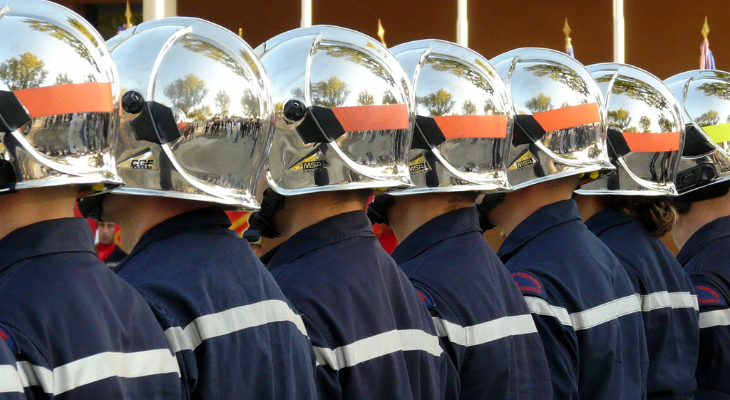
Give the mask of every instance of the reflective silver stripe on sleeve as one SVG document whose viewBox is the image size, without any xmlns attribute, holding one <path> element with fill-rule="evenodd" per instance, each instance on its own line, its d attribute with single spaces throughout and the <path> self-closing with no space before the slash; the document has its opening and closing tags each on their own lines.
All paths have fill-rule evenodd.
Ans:
<svg viewBox="0 0 730 400">
<path fill-rule="evenodd" d="M 664 308 L 670 308 L 674 309 L 683 308 L 693 308 L 698 311 L 699 307 L 698 303 L 697 296 L 687 292 L 676 292 L 670 293 L 666 291 L 663 291 L 641 296 L 642 304 L 642 311 L 646 312 Z"/>
<path fill-rule="evenodd" d="M 53 371 L 43 367 L 34 365 L 26 361 L 16 362 L 22 386 L 40 386 L 44 392 L 58 395 L 88 384 L 112 377 L 129 378 L 136 378 L 160 374 L 175 373 L 180 378 L 180 373 L 177 361 L 173 354 L 167 348 L 131 353 L 106 352 L 83 358 L 55 368 Z"/>
<path fill-rule="evenodd" d="M 561 307 L 551 305 L 546 301 L 544 299 L 532 296 L 523 296 L 526 302 L 530 311 L 535 314 L 556 317 L 563 325 L 570 326 L 574 326 L 570 315 L 566 309 Z"/>
<path fill-rule="evenodd" d="M 730 309 L 723 309 L 721 310 L 717 310 L 705 312 L 701 312 L 699 315 L 699 325 L 700 329 L 709 328 L 719 326 L 730 326 Z"/>
<path fill-rule="evenodd" d="M 0 393 L 13 393 L 17 392 L 22 393 L 24 392 L 24 387 L 22 383 L 18 372 L 15 366 L 11 365 L 0 365 Z"/>
<path fill-rule="evenodd" d="M 508 316 L 471 326 L 465 327 L 458 325 L 437 317 L 432 317 L 439 336 L 448 338 L 450 342 L 467 347 L 479 345 L 507 337 L 533 333 L 537 332 L 535 324 L 531 315 L 527 314 L 526 315 Z"/>
<path fill-rule="evenodd" d="M 579 330 L 588 329 L 618 318 L 625 315 L 641 311 L 641 302 L 638 294 L 633 294 L 595 307 L 585 311 L 569 314 L 567 310 L 564 308 L 551 305 L 543 299 L 532 296 L 523 296 L 530 310 L 534 314 L 552 316 L 558 319 L 563 325 L 572 326 L 574 330 Z"/>
<path fill-rule="evenodd" d="M 438 337 L 420 330 L 394 330 L 366 338 L 334 349 L 319 347 L 314 347 L 318 365 L 325 365 L 334 370 L 338 370 L 393 353 L 400 351 L 423 351 L 438 357 L 443 353 L 439 343 Z"/>
<path fill-rule="evenodd" d="M 292 322 L 302 334 L 307 336 L 306 330 L 301 317 L 292 310 L 286 302 L 279 300 L 267 300 L 252 304 L 238 307 L 217 313 L 198 317 L 184 328 L 178 327 L 168 328 L 165 332 L 168 341 L 175 352 L 186 350 L 195 350 L 204 340 L 225 335 L 249 328 L 277 322 Z"/>
</svg>

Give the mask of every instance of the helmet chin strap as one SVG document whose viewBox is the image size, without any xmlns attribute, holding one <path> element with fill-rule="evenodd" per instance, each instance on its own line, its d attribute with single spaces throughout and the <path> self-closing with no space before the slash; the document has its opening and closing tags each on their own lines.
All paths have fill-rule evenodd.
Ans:
<svg viewBox="0 0 730 400">
<path fill-rule="evenodd" d="M 485 232 L 492 229 L 497 226 L 491 223 L 488 218 L 488 213 L 497 206 L 503 202 L 504 198 L 504 193 L 498 193 L 496 194 L 489 194 L 485 195 L 481 203 L 476 205 L 476 208 L 479 215 L 479 220 L 481 229 Z"/>
<path fill-rule="evenodd" d="M 272 239 L 281 236 L 274 225 L 273 220 L 274 215 L 279 211 L 284 208 L 285 202 L 285 197 L 268 188 L 264 193 L 264 198 L 262 202 L 260 211 L 253 213 L 249 218 L 249 227 L 244 233 L 243 238 L 250 242 L 257 242 L 263 237 Z"/>
<path fill-rule="evenodd" d="M 93 219 L 102 222 L 103 203 L 108 194 L 107 193 L 98 195 L 85 197 L 78 200 L 78 206 L 79 210 L 83 217 Z"/>
<path fill-rule="evenodd" d="M 730 190 L 730 181 L 726 181 L 704 187 L 696 190 L 676 197 L 673 201 L 678 213 L 681 215 L 689 212 L 692 204 L 696 202 L 713 199 L 725 196 Z"/>
<path fill-rule="evenodd" d="M 374 197 L 370 204 L 368 205 L 367 214 L 368 217 L 373 224 L 379 223 L 388 224 L 387 213 L 389 209 L 394 203 L 394 197 L 390 195 L 386 194 L 382 194 Z"/>
</svg>

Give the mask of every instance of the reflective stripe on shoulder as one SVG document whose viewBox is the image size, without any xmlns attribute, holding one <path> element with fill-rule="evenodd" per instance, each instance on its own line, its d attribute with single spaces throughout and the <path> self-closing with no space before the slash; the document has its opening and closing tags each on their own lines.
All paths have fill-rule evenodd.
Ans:
<svg viewBox="0 0 730 400">
<path fill-rule="evenodd" d="M 55 368 L 51 371 L 47 368 L 31 364 L 27 361 L 16 362 L 19 377 L 23 387 L 34 386 L 40 386 L 44 392 L 58 395 L 88 384 L 112 377 L 127 378 L 136 378 L 160 374 L 175 373 L 180 377 L 180 373 L 177 361 L 173 354 L 167 348 L 131 353 L 106 352 L 83 358 Z"/>
<path fill-rule="evenodd" d="M 683 308 L 693 308 L 699 312 L 699 306 L 697 296 L 687 292 L 676 292 L 670 293 L 666 291 L 663 291 L 641 296 L 642 311 L 646 312 L 664 308 L 670 308 L 674 309 Z"/>
<path fill-rule="evenodd" d="M 24 392 L 24 386 L 21 381 L 19 374 L 15 366 L 11 365 L 0 365 L 0 393 L 13 393 L 17 392 L 22 393 Z"/>
<path fill-rule="evenodd" d="M 533 333 L 537 331 L 532 315 L 526 314 L 527 315 L 507 316 L 472 326 L 464 327 L 458 325 L 437 317 L 433 317 L 434 324 L 440 337 L 448 337 L 450 342 L 466 347 L 479 345 L 507 337 Z"/>
<path fill-rule="evenodd" d="M 440 356 L 442 352 L 438 337 L 423 331 L 415 330 L 394 330 L 376 335 L 333 349 L 314 346 L 318 366 L 325 365 L 334 370 L 338 370 L 393 353 L 400 351 L 423 351 L 435 356 Z"/>
<path fill-rule="evenodd" d="M 709 328 L 719 326 L 730 326 L 730 309 L 720 309 L 722 310 L 717 310 L 705 312 L 701 312 L 699 315 L 699 325 L 700 329 Z"/>
<path fill-rule="evenodd" d="M 584 311 L 569 314 L 565 308 L 555 306 L 551 305 L 545 300 L 531 296 L 525 296 L 525 299 L 531 312 L 535 314 L 551 316 L 555 317 L 564 325 L 571 326 L 576 330 L 582 330 L 591 328 L 618 318 L 625 315 L 642 311 L 641 306 L 640 299 L 638 294 L 633 294 L 592 308 Z"/>
<path fill-rule="evenodd" d="M 233 333 L 245 329 L 277 322 L 292 322 L 302 334 L 307 336 L 306 329 L 301 317 L 292 310 L 287 303 L 281 300 L 267 300 L 252 304 L 238 307 L 217 313 L 198 317 L 184 328 L 178 327 L 168 328 L 165 332 L 168 341 L 175 352 L 186 350 L 195 350 L 204 340 Z"/>
</svg>

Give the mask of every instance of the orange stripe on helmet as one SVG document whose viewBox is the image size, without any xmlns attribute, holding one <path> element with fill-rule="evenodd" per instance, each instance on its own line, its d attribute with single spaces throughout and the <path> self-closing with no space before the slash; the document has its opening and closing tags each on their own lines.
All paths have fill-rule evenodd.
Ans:
<svg viewBox="0 0 730 400">
<path fill-rule="evenodd" d="M 377 130 L 409 129 L 409 118 L 408 109 L 406 104 L 388 104 L 386 105 L 377 105 L 342 107 L 335 107 L 331 109 L 346 132 L 351 132 Z"/>
<path fill-rule="evenodd" d="M 26 109 L 31 117 L 35 118 L 63 114 L 90 112 L 112 112 L 114 108 L 111 83 L 93 83 L 67 84 L 19 90 L 13 92 Z"/>
<path fill-rule="evenodd" d="M 566 129 L 583 125 L 597 123 L 601 121 L 599 110 L 597 103 L 588 103 L 575 106 L 570 106 L 533 114 L 533 116 L 546 132 L 563 129 Z"/>
<path fill-rule="evenodd" d="M 660 152 L 679 151 L 681 143 L 680 132 L 675 132 L 644 133 L 634 132 L 624 132 L 623 135 L 629 147 L 632 152 L 650 152 L 648 153 Z"/>
<path fill-rule="evenodd" d="M 447 140 L 452 139 L 479 138 L 494 138 L 499 139 L 506 138 L 507 132 L 507 118 L 503 115 L 460 115 L 456 116 L 445 116 L 433 117 Z"/>
</svg>

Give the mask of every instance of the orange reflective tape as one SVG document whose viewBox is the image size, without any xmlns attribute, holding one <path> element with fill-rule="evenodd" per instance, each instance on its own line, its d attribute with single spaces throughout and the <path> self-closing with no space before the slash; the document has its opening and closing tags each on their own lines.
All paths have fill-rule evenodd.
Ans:
<svg viewBox="0 0 730 400">
<path fill-rule="evenodd" d="M 507 130 L 507 120 L 505 115 L 461 115 L 457 116 L 447 116 L 433 117 L 447 140 L 451 139 L 474 138 L 495 138 L 497 139 L 506 138 Z"/>
<path fill-rule="evenodd" d="M 402 129 L 408 129 L 409 125 L 409 118 L 408 109 L 406 104 L 389 104 L 385 105 L 376 105 L 345 107 L 336 107 L 331 109 L 344 129 L 348 132 L 379 130 Z"/>
<path fill-rule="evenodd" d="M 547 132 L 575 127 L 582 125 L 597 123 L 601 121 L 598 105 L 595 103 L 588 103 L 575 106 L 570 106 L 533 114 L 534 118 L 543 128 Z"/>
<path fill-rule="evenodd" d="M 111 83 L 93 83 L 67 84 L 45 87 L 41 87 L 14 91 L 15 95 L 26 109 L 31 117 L 35 118 L 63 114 L 90 112 L 112 112 L 114 108 Z"/>
<path fill-rule="evenodd" d="M 623 135 L 629 147 L 632 152 L 660 152 L 679 151 L 681 142 L 680 137 L 680 132 L 639 133 L 637 132 L 624 132 Z"/>
</svg>

